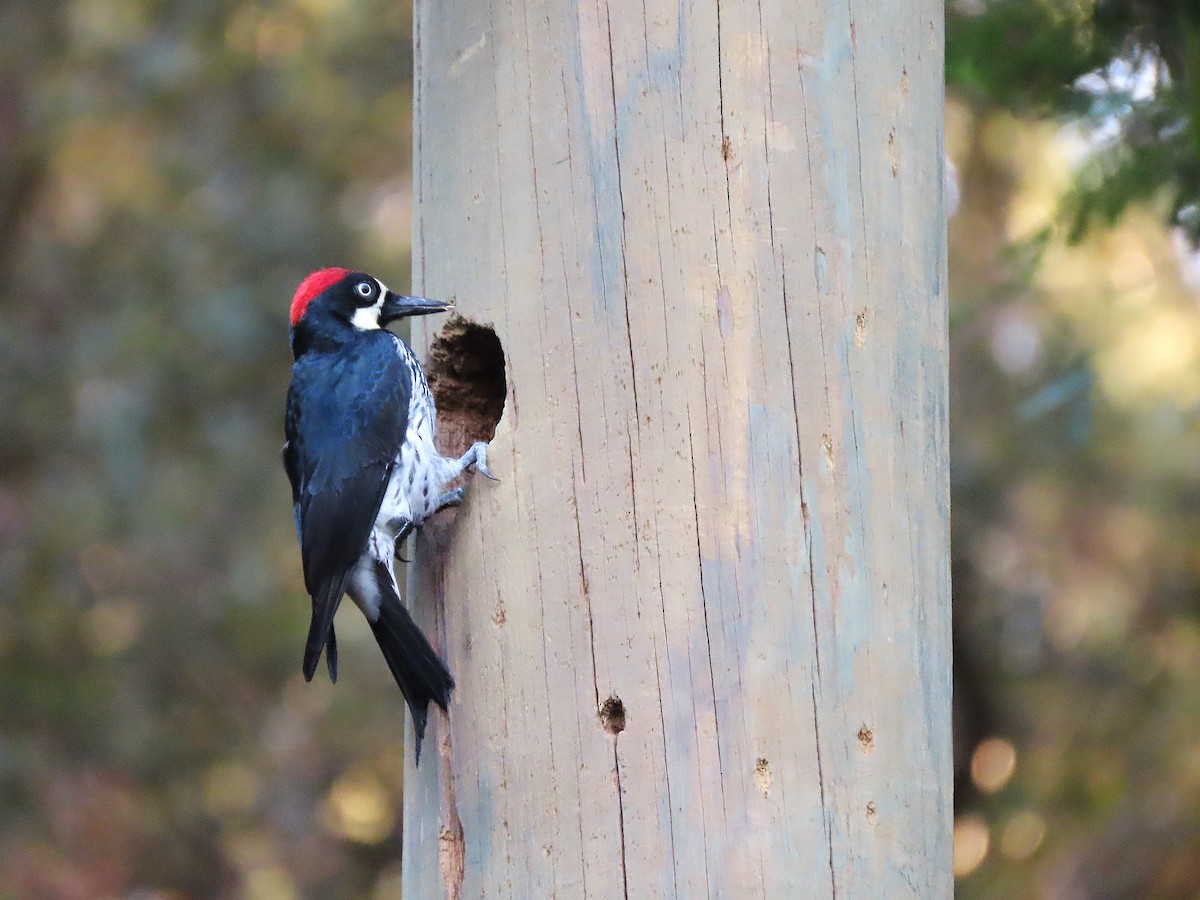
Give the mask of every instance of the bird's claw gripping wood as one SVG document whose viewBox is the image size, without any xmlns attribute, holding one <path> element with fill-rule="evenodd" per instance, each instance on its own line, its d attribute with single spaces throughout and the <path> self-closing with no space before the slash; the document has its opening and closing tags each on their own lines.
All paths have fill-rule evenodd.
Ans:
<svg viewBox="0 0 1200 900">
<path fill-rule="evenodd" d="M 406 538 L 411 534 L 415 527 L 414 523 L 411 520 L 403 519 L 396 536 L 395 542 L 398 549 L 401 546 Z"/>
<path fill-rule="evenodd" d="M 474 465 L 475 469 L 489 479 L 494 481 L 499 479 L 491 473 L 487 466 L 487 452 L 488 446 L 487 442 L 477 441 L 459 460 L 464 470 Z"/>
<path fill-rule="evenodd" d="M 465 488 L 459 487 L 445 493 L 438 497 L 435 513 L 436 512 L 449 508 L 457 507 L 461 505 L 465 497 Z"/>
<path fill-rule="evenodd" d="M 460 507 L 465 498 L 465 488 L 461 486 L 441 494 L 437 499 L 434 513 L 447 509 Z M 401 555 L 400 550 L 405 539 L 416 529 L 413 522 L 406 520 L 397 534 L 396 541 L 396 556 L 407 565 L 412 561 Z"/>
</svg>

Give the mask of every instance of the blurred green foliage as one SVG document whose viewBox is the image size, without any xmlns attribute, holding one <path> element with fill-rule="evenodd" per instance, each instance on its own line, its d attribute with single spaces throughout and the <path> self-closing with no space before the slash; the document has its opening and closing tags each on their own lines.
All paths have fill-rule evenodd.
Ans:
<svg viewBox="0 0 1200 900">
<path fill-rule="evenodd" d="M 999 0 L 949 3 L 947 24 L 948 150 L 960 178 L 962 205 L 950 224 L 953 531 L 956 676 L 956 860 L 961 897 L 1191 898 L 1200 895 L 1200 329 L 1197 239 L 1200 234 L 1200 5 L 1188 0 Z"/>
<path fill-rule="evenodd" d="M 285 292 L 312 268 L 333 263 L 369 267 L 400 287 L 408 270 L 411 59 L 410 11 L 406 4 L 341 1 L 166 3 L 149 0 L 7 0 L 0 9 L 0 432 L 0 896 L 92 898 L 149 889 L 171 896 L 365 896 L 398 858 L 398 803 L 404 709 L 364 630 L 346 629 L 344 670 L 355 691 L 298 683 L 308 604 L 298 574 L 286 481 L 277 463 L 289 362 Z"/>
<path fill-rule="evenodd" d="M 1187 231 L 1194 243 L 1200 240 L 1200 3 L 1190 0 L 1008 0 L 978 2 L 950 3 L 947 27 L 947 80 L 954 88 L 1017 113 L 1066 118 L 1091 131 L 1099 146 L 1079 172 L 1066 204 L 1071 221 L 1070 239 L 1079 240 L 1088 227 L 1113 224 L 1131 203 L 1150 202 L 1162 207 L 1172 222 Z"/>
</svg>

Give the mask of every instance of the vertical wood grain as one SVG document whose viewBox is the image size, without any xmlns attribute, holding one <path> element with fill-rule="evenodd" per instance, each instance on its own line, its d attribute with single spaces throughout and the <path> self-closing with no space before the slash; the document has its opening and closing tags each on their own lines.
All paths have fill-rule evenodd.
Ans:
<svg viewBox="0 0 1200 900">
<path fill-rule="evenodd" d="M 945 897 L 950 895 L 950 689 L 945 252 L 942 200 L 942 5 L 940 0 L 675 0 L 418 0 L 416 14 L 416 289 L 456 300 L 463 315 L 494 326 L 506 353 L 509 395 L 489 460 L 500 482 L 475 481 L 441 551 L 428 536 L 419 543 L 410 592 L 419 617 L 439 635 L 458 683 L 449 719 L 431 719 L 431 752 L 405 775 L 404 878 L 405 897 Z M 625 730 L 610 734 L 597 711 L 611 696 L 622 701 Z M 413 337 L 426 346 L 438 322 L 423 321 Z"/>
</svg>

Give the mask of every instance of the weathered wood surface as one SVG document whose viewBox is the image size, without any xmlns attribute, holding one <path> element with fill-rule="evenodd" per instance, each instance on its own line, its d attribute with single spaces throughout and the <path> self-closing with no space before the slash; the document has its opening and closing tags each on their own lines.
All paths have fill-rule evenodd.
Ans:
<svg viewBox="0 0 1200 900">
<path fill-rule="evenodd" d="M 595 2 L 591 0 L 423 0 L 417 4 L 415 288 L 435 297 L 456 297 L 463 315 L 495 325 L 507 358 L 509 393 L 490 459 L 500 483 L 475 480 L 444 559 L 426 541 L 418 547 L 413 604 L 440 637 L 458 683 L 449 723 L 434 716 L 422 767 L 405 772 L 404 897 L 490 897 L 944 897 L 950 895 L 950 689 L 945 252 L 942 204 L 942 3 L 938 0 Z M 624 731 L 610 734 L 597 710 L 611 695 L 624 703 Z M 426 345 L 439 322 L 423 322 L 415 340 Z"/>
</svg>

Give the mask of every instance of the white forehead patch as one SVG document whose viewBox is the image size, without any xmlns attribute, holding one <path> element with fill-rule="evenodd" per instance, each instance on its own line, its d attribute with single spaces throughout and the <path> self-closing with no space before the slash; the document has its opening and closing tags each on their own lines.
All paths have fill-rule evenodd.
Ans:
<svg viewBox="0 0 1200 900">
<path fill-rule="evenodd" d="M 351 319 L 353 325 L 360 330 L 380 329 L 379 318 L 383 303 L 387 293 L 387 287 L 377 279 L 372 279 L 378 287 L 378 296 L 376 301 L 373 305 L 357 309 Z"/>
</svg>

